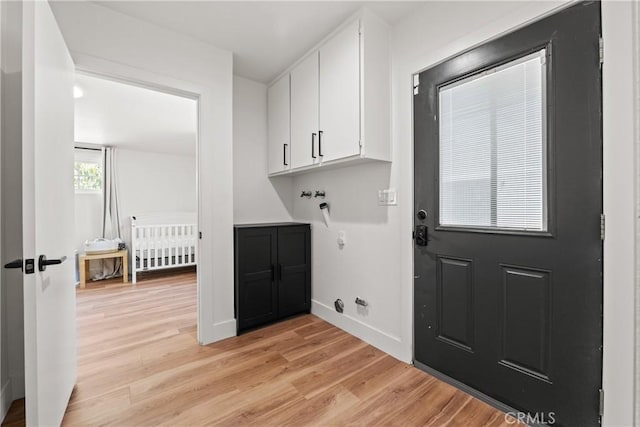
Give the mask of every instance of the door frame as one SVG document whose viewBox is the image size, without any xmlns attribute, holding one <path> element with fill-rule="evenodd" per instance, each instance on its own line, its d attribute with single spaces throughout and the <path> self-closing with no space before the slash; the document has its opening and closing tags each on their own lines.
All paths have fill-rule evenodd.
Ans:
<svg viewBox="0 0 640 427">
<path fill-rule="evenodd" d="M 635 365 L 634 380 L 634 425 L 640 425 L 640 232 L 640 121 L 640 3 L 636 0 L 632 6 L 632 21 L 634 24 L 632 29 L 633 37 L 633 83 L 634 109 L 634 123 L 635 133 L 634 137 L 635 161 L 635 228 L 636 232 L 635 241 L 635 281 L 634 285 L 635 295 L 634 307 L 635 313 L 635 337 L 634 360 Z"/>
<path fill-rule="evenodd" d="M 602 1 L 602 30 L 605 48 L 603 72 L 603 191 L 607 235 L 604 247 L 604 321 L 603 380 L 605 413 L 602 425 L 630 424 L 635 419 L 640 425 L 640 277 L 636 277 L 640 271 L 640 233 L 637 237 L 630 230 L 640 231 L 640 59 L 640 7 L 639 0 L 630 2 Z M 574 5 L 574 1 L 567 1 L 535 16 L 526 10 L 505 17 L 472 33 L 446 43 L 435 53 L 422 53 L 421 67 L 415 67 L 399 89 L 406 91 L 399 102 L 410 102 L 407 113 L 411 116 L 410 149 L 393 154 L 401 156 L 407 176 L 403 185 L 407 194 L 414 194 L 413 117 L 413 76 L 464 51 L 474 48 Z M 408 359 L 412 363 L 414 352 L 413 295 L 414 279 L 414 244 L 411 234 L 414 222 L 414 202 L 411 196 L 405 199 L 401 221 L 401 231 L 403 235 L 403 288 L 407 295 L 403 300 L 402 339 Z M 634 78 L 624 75 L 621 84 L 615 85 L 621 79 L 616 73 L 617 69 L 625 65 L 633 51 L 636 67 Z M 627 86 L 635 82 L 635 120 L 630 114 L 621 121 L 619 114 L 620 102 L 631 108 L 633 99 Z M 619 19 L 630 19 L 635 16 L 633 44 L 627 28 L 620 30 Z M 624 286 L 613 286 L 622 281 Z M 625 331 L 620 330 L 619 325 L 623 325 Z M 632 294 L 635 290 L 635 302 Z"/>
<path fill-rule="evenodd" d="M 177 79 L 115 62 L 71 51 L 76 67 L 76 72 L 83 74 L 149 89 L 161 92 L 197 100 L 197 146 L 196 150 L 197 226 L 200 231 L 207 220 L 211 221 L 211 203 L 207 203 L 203 197 L 201 182 L 203 180 L 202 173 L 208 169 L 201 167 L 200 162 L 203 158 L 201 154 L 203 141 L 202 134 L 202 117 L 203 113 L 202 100 L 203 96 L 214 97 L 210 88 L 193 82 Z M 197 276 L 197 337 L 199 344 L 203 345 L 235 335 L 235 320 L 222 331 L 216 329 L 214 321 L 214 309 L 212 304 L 206 304 L 214 299 L 214 282 L 213 277 L 203 277 L 214 273 L 200 267 Z M 211 256 L 213 251 L 199 238 L 197 251 L 199 268 L 202 261 L 207 255 Z"/>
<path fill-rule="evenodd" d="M 76 74 L 102 79 L 126 85 L 133 86 L 150 90 L 196 101 L 196 154 L 195 158 L 196 166 L 196 226 L 197 230 L 201 230 L 200 225 L 200 165 L 199 161 L 200 157 L 200 122 L 201 118 L 200 103 L 201 94 L 181 87 L 170 86 L 154 81 L 149 81 L 138 78 L 130 78 L 108 72 L 97 71 L 91 67 L 79 66 L 76 64 L 75 70 Z M 206 323 L 201 321 L 201 313 L 202 309 L 200 303 L 202 289 L 201 274 L 196 273 L 197 299 L 197 335 L 199 344 L 203 344 L 201 325 L 206 325 Z M 197 246 L 196 255 L 199 259 L 200 255 L 201 238 L 196 241 Z M 134 260 L 132 259 L 130 265 L 134 265 Z M 136 256 L 132 252 L 131 257 Z"/>
</svg>

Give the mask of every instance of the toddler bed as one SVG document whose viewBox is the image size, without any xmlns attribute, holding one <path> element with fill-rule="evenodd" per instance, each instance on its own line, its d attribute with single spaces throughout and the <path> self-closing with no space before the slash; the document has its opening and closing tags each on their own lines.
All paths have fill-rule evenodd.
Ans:
<svg viewBox="0 0 640 427">
<path fill-rule="evenodd" d="M 197 265 L 197 244 L 198 234 L 195 214 L 188 213 L 186 214 L 151 215 L 131 216 L 131 233 L 132 283 L 136 283 L 137 273 Z"/>
</svg>

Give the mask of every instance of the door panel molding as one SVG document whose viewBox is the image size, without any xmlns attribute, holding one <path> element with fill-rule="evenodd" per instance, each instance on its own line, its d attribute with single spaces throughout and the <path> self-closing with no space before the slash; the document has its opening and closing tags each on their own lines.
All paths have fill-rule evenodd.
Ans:
<svg viewBox="0 0 640 427">
<path fill-rule="evenodd" d="M 438 319 L 436 333 L 437 338 L 442 341 L 473 353 L 473 343 L 475 323 L 473 314 L 474 310 L 473 287 L 473 262 L 469 259 L 437 255 L 437 307 Z M 455 314 L 464 312 L 464 318 L 457 320 Z"/>
<path fill-rule="evenodd" d="M 501 294 L 500 325 L 501 347 L 500 364 L 548 382 L 551 382 L 548 371 L 551 321 L 551 292 L 552 278 L 551 271 L 542 270 L 519 266 L 503 265 L 499 266 L 501 271 Z M 509 287 L 529 287 L 525 294 L 517 295 L 513 292 L 509 292 Z M 517 345 L 509 345 L 515 341 Z"/>
</svg>

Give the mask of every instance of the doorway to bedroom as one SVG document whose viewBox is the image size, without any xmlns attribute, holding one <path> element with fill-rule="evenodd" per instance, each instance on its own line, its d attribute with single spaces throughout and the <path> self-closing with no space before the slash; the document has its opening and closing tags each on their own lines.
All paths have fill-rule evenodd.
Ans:
<svg viewBox="0 0 640 427">
<path fill-rule="evenodd" d="M 76 268 L 79 377 L 102 365 L 107 357 L 111 363 L 139 358 L 136 349 L 142 338 L 158 340 L 158 345 L 168 345 L 167 338 L 177 334 L 196 341 L 197 326 L 198 198 L 197 175 L 198 100 L 96 75 L 77 72 L 74 90 L 75 106 L 75 159 L 74 163 Z M 120 355 L 114 360 L 113 351 Z"/>
</svg>

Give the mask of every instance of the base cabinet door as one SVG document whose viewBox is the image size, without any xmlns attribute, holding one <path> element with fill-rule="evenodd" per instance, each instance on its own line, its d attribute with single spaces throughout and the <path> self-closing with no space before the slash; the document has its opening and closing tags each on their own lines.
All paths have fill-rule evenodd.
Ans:
<svg viewBox="0 0 640 427">
<path fill-rule="evenodd" d="M 298 313 L 310 311 L 310 273 L 310 230 L 308 225 L 298 226 L 282 227 L 278 229 L 278 268 L 279 272 L 278 289 L 278 316 L 283 317 Z"/>
<path fill-rule="evenodd" d="M 235 237 L 235 293 L 237 328 L 239 330 L 251 328 L 274 320 L 277 316 L 277 290 L 274 279 L 277 250 L 277 229 L 272 227 L 266 228 L 251 228 L 237 229 Z"/>
<path fill-rule="evenodd" d="M 310 228 L 309 224 L 287 223 L 283 225 L 235 226 L 235 309 L 238 333 L 265 324 L 296 314 L 310 312 L 311 304 L 311 269 Z"/>
</svg>

